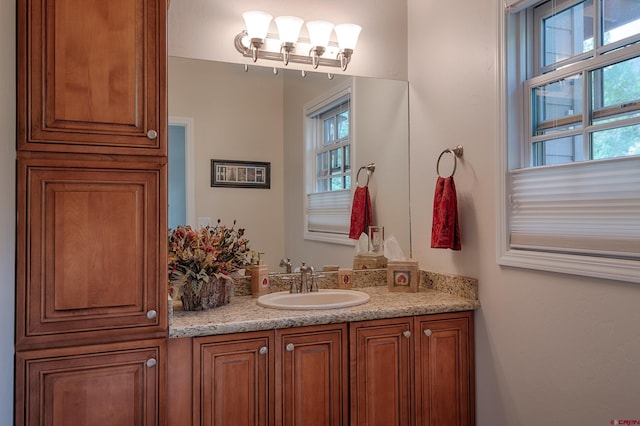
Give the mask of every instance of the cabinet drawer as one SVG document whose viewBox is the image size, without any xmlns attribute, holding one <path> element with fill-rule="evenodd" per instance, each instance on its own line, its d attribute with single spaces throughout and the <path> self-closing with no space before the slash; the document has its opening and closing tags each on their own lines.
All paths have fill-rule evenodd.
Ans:
<svg viewBox="0 0 640 426">
<path fill-rule="evenodd" d="M 166 197 L 160 188 L 166 185 L 165 166 L 142 163 L 100 162 L 88 163 L 28 159 L 19 161 L 18 198 L 17 336 L 17 350 L 59 346 L 70 343 L 94 343 L 95 339 L 108 337 L 111 342 L 135 337 L 159 337 L 166 334 L 167 325 L 166 304 L 166 226 Z"/>
</svg>

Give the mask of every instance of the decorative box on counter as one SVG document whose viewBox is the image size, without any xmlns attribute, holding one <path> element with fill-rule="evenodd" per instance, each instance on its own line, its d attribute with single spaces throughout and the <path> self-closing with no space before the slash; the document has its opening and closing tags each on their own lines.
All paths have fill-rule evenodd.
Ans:
<svg viewBox="0 0 640 426">
<path fill-rule="evenodd" d="M 366 254 L 359 254 L 354 257 L 353 270 L 371 269 L 376 269 L 385 268 L 387 265 L 387 259 L 382 254 L 368 253 Z"/>
<path fill-rule="evenodd" d="M 387 263 L 387 278 L 389 291 L 400 292 L 418 292 L 419 272 L 418 262 L 416 260 L 408 259 L 406 260 L 389 260 Z"/>
</svg>

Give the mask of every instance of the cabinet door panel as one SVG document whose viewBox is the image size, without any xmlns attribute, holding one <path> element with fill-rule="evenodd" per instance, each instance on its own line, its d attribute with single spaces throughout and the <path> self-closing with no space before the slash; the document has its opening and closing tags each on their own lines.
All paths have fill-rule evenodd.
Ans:
<svg viewBox="0 0 640 426">
<path fill-rule="evenodd" d="M 310 327 L 278 331 L 277 363 L 276 368 L 278 404 L 276 414 L 276 424 L 287 425 L 348 425 L 347 407 L 348 387 L 346 365 L 347 367 L 347 333 L 346 324 L 338 325 Z"/>
<path fill-rule="evenodd" d="M 194 339 L 194 410 L 194 424 L 202 425 L 233 426 L 253 426 L 273 424 L 273 413 L 271 399 L 273 395 L 271 388 L 273 373 L 272 348 L 273 332 L 262 332 L 260 333 L 247 333 L 241 337 L 229 336 L 198 338 Z"/>
<path fill-rule="evenodd" d="M 28 242 L 25 256 L 19 256 L 19 267 L 27 272 L 18 276 L 18 347 L 41 344 L 56 345 L 70 339 L 81 339 L 88 333 L 124 328 L 117 335 L 158 332 L 166 330 L 166 317 L 157 313 L 166 311 L 166 293 L 164 257 L 158 252 L 164 245 L 166 230 L 160 227 L 160 186 L 164 178 L 164 167 L 151 165 L 138 169 L 130 163 L 109 162 L 109 168 L 48 167 L 48 161 L 20 161 L 20 169 L 25 177 L 24 197 L 19 200 L 19 219 L 25 218 L 25 228 L 19 227 Z"/>
<path fill-rule="evenodd" d="M 412 319 L 402 318 L 402 319 L 371 321 L 351 324 L 350 336 L 351 394 L 351 419 L 353 425 L 370 426 L 411 425 L 411 415 L 412 359 Z"/>
<path fill-rule="evenodd" d="M 474 424 L 472 407 L 473 401 L 473 387 L 471 383 L 472 367 L 472 357 L 470 347 L 470 330 L 471 314 L 464 313 L 416 318 L 419 340 L 416 347 L 416 402 L 418 425 L 445 425 L 468 426 Z"/>
<path fill-rule="evenodd" d="M 26 351 L 17 353 L 16 381 L 19 386 L 24 378 L 24 393 L 17 392 L 16 424 L 29 425 L 90 425 L 95 426 L 106 425 L 160 425 L 160 387 L 164 380 L 162 375 L 164 370 L 165 342 L 153 341 L 140 341 L 123 347 L 110 347 L 106 346 L 85 348 L 79 347 L 63 350 Z"/>
<path fill-rule="evenodd" d="M 20 57 L 19 90 L 23 90 L 27 104 L 19 107 L 20 115 L 26 114 L 25 124 L 19 127 L 27 132 L 19 137 L 19 149 L 67 151 L 86 151 L 89 145 L 95 151 L 114 153 L 120 148 L 136 148 L 138 152 L 158 155 L 166 152 L 164 138 L 148 138 L 148 130 L 159 132 L 163 115 L 160 110 L 165 98 L 161 88 L 166 66 L 165 37 L 165 0 L 46 0 L 32 1 L 20 0 L 18 13 L 25 14 L 26 25 L 20 24 L 19 31 L 26 43 L 24 58 Z"/>
</svg>

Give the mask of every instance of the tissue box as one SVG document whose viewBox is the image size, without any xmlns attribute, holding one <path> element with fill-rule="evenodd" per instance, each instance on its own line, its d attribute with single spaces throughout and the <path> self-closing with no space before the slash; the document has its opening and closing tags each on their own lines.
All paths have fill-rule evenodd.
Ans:
<svg viewBox="0 0 640 426">
<path fill-rule="evenodd" d="M 371 269 L 379 269 L 387 267 L 387 260 L 383 255 L 370 253 L 372 254 L 359 254 L 354 257 L 353 268 L 354 270 Z"/>
<path fill-rule="evenodd" d="M 408 260 L 389 260 L 387 264 L 387 278 L 389 291 L 398 292 L 417 292 L 418 290 L 419 273 L 418 262 L 409 258 Z"/>
</svg>

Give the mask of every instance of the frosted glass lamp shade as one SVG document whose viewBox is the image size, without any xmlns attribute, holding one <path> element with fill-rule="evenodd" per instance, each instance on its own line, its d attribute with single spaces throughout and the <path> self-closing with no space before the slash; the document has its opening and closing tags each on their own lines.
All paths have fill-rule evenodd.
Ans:
<svg viewBox="0 0 640 426">
<path fill-rule="evenodd" d="M 293 16 L 278 16 L 275 20 L 278 30 L 279 36 L 281 43 L 296 43 L 298 39 L 301 28 L 304 21 L 300 18 Z"/>
<path fill-rule="evenodd" d="M 334 26 L 334 24 L 326 21 L 310 21 L 306 23 L 311 43 L 314 46 L 320 46 L 324 47 L 328 46 L 330 37 Z"/>
<path fill-rule="evenodd" d="M 247 31 L 247 34 L 250 39 L 262 39 L 266 38 L 269 28 L 273 16 L 265 12 L 257 11 L 249 11 L 242 14 L 244 19 Z"/>
<path fill-rule="evenodd" d="M 361 31 L 361 26 L 354 24 L 340 24 L 335 26 L 335 30 L 338 42 L 340 49 L 350 49 L 355 50 L 359 35 Z"/>
</svg>

